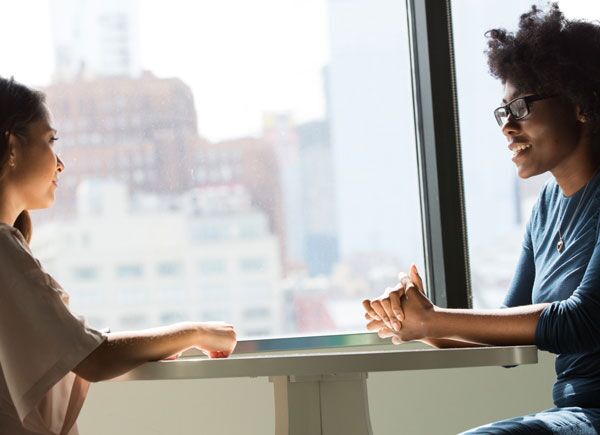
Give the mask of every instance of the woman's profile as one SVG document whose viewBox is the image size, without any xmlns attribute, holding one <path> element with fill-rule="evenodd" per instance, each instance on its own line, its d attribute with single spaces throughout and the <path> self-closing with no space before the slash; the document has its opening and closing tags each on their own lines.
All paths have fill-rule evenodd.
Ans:
<svg viewBox="0 0 600 435">
<path fill-rule="evenodd" d="M 33 231 L 29 210 L 48 208 L 53 204 L 65 166 L 52 147 L 58 138 L 44 95 L 11 79 L 0 78 L 0 433 L 13 435 L 26 434 L 50 434 L 73 435 L 78 433 L 76 421 L 91 382 L 109 379 L 124 373 L 148 361 L 172 358 L 186 349 L 197 348 L 213 358 L 228 357 L 236 346 L 236 333 L 231 325 L 219 322 L 183 322 L 167 326 L 137 331 L 107 333 L 94 330 L 68 309 L 69 296 L 35 258 L 29 247 Z"/>
<path fill-rule="evenodd" d="M 557 434 L 597 434 L 600 428 L 600 61 L 600 24 L 566 18 L 554 3 L 545 11 L 534 6 L 521 16 L 517 33 L 495 28 L 487 33 L 490 72 L 504 84 L 503 100 L 493 114 L 505 139 L 519 177 L 525 179 L 548 172 L 553 175 L 541 190 L 526 227 L 521 254 L 501 310 L 445 309 L 434 306 L 426 297 L 422 281 L 414 265 L 398 286 L 376 299 L 363 301 L 369 328 L 397 343 L 418 340 L 437 347 L 469 347 L 481 345 L 535 345 L 556 355 L 556 380 L 553 390 L 554 408 L 486 425 L 466 432 L 470 434 L 548 433 Z"/>
</svg>

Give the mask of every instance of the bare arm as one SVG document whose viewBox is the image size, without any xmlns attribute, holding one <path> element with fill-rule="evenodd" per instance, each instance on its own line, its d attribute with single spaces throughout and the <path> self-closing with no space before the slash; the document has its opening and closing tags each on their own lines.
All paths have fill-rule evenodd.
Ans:
<svg viewBox="0 0 600 435">
<path fill-rule="evenodd" d="M 421 279 L 414 264 L 411 268 L 411 279 L 406 288 L 392 291 L 373 301 L 368 300 L 362 301 L 367 314 L 367 319 L 371 319 L 367 325 L 368 330 L 377 330 L 380 337 L 392 337 L 392 342 L 396 344 L 408 341 L 419 340 L 437 347 L 463 347 L 477 345 L 511 345 L 534 344 L 536 330 L 541 313 L 549 304 L 526 305 L 495 310 L 447 309 L 436 307 L 429 301 L 424 293 Z"/>
<path fill-rule="evenodd" d="M 540 314 L 548 304 L 538 304 L 493 310 L 445 309 L 436 307 L 426 316 L 425 327 L 426 336 L 435 339 L 446 339 L 493 345 L 521 345 L 534 344 L 535 332 Z"/>
<path fill-rule="evenodd" d="M 167 326 L 137 331 L 120 332 L 108 334 L 108 338 L 72 371 L 88 381 L 95 382 L 110 379 L 125 373 L 146 362 L 158 360 L 166 358 L 193 347 L 197 347 L 209 353 L 222 352 L 223 356 L 227 356 L 233 351 L 236 341 L 234 329 L 230 325 L 219 323 L 183 322 Z"/>
</svg>

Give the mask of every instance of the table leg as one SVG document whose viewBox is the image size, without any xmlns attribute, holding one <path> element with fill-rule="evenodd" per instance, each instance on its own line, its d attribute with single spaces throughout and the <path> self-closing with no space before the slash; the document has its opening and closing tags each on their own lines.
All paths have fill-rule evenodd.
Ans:
<svg viewBox="0 0 600 435">
<path fill-rule="evenodd" d="M 351 373 L 349 374 L 310 376 L 277 376 L 268 378 L 274 385 L 275 411 L 275 435 L 372 435 L 368 405 L 367 388 L 366 381 L 368 373 Z"/>
</svg>

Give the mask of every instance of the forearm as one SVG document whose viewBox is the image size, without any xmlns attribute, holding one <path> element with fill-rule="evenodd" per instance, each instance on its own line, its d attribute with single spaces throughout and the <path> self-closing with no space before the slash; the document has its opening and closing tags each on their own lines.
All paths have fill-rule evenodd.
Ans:
<svg viewBox="0 0 600 435">
<path fill-rule="evenodd" d="M 521 345 L 534 344 L 536 327 L 541 313 L 548 304 L 538 304 L 494 310 L 452 309 L 435 308 L 427 322 L 427 337 L 434 339 L 447 339 L 492 345 Z"/>
<path fill-rule="evenodd" d="M 86 358 L 74 371 L 81 376 L 88 380 L 97 381 L 107 380 L 125 373 L 146 362 L 163 359 L 193 347 L 198 342 L 201 331 L 197 324 L 190 322 L 185 322 L 167 326 L 137 331 L 109 333 L 107 340 Z"/>
</svg>

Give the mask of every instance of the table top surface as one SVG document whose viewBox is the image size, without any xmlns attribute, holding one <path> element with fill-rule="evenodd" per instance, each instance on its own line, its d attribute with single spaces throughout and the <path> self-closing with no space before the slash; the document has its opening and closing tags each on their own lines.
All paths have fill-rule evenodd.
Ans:
<svg viewBox="0 0 600 435">
<path fill-rule="evenodd" d="M 406 349 L 398 348 L 382 351 L 365 351 L 310 353 L 301 351 L 280 353 L 266 352 L 255 354 L 237 354 L 225 359 L 210 359 L 196 355 L 182 357 L 176 360 L 148 362 L 125 374 L 113 379 L 113 381 L 189 379 L 209 379 L 214 378 L 321 375 L 386 371 L 422 370 L 469 367 L 498 366 L 507 366 L 537 363 L 538 357 L 536 346 L 507 346 L 505 347 L 486 347 L 451 349 Z"/>
</svg>

